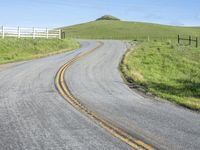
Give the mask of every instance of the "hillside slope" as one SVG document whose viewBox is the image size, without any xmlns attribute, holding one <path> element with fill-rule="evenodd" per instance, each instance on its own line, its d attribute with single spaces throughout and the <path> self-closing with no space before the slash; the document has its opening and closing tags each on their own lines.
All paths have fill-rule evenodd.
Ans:
<svg viewBox="0 0 200 150">
<path fill-rule="evenodd" d="M 118 21 L 108 20 L 102 20 L 98 21 L 95 21 L 76 25 L 62 28 L 66 32 L 66 36 L 78 38 L 91 39 L 136 39 L 134 40 L 141 39 L 148 39 L 148 37 L 151 39 L 172 39 L 176 38 L 178 34 L 185 36 L 191 35 L 194 36 L 199 36 L 200 34 L 200 28 L 196 27 L 180 27 L 163 25 L 147 23 L 133 22 Z"/>
</svg>

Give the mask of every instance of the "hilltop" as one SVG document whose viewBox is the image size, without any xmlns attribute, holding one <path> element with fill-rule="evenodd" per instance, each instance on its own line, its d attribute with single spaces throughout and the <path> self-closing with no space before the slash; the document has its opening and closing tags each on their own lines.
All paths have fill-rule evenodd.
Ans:
<svg viewBox="0 0 200 150">
<path fill-rule="evenodd" d="M 151 39 L 167 39 L 165 38 L 175 39 L 177 36 L 179 34 L 187 36 L 190 35 L 195 36 L 199 36 L 200 34 L 200 28 L 196 27 L 186 27 L 172 26 L 156 24 L 151 23 L 135 22 L 122 21 L 118 20 L 118 21 L 112 19 L 110 20 L 104 19 L 108 17 L 104 16 L 94 21 L 90 22 L 71 26 L 65 27 L 62 29 L 66 32 L 66 36 L 74 37 L 74 38 L 95 39 L 147 39 L 148 37 Z"/>
<path fill-rule="evenodd" d="M 113 20 L 120 21 L 120 19 L 111 15 L 105 15 L 97 19 L 96 20 L 96 21 L 103 20 Z"/>
</svg>

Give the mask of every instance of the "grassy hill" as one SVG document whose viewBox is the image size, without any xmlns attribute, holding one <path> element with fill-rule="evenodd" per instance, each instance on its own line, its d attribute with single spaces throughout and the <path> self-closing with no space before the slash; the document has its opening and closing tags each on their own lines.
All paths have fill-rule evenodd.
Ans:
<svg viewBox="0 0 200 150">
<path fill-rule="evenodd" d="M 133 40 L 148 39 L 148 37 L 151 39 L 173 39 L 177 38 L 178 33 L 179 34 L 183 36 L 188 36 L 190 35 L 195 36 L 199 36 L 200 34 L 200 27 L 183 27 L 171 26 L 155 24 L 147 23 L 135 22 L 131 22 L 112 20 L 97 20 L 99 21 L 94 21 L 86 23 L 76 25 L 62 28 L 64 32 L 65 30 L 66 36 L 77 38 L 92 39 L 129 39 Z"/>
</svg>

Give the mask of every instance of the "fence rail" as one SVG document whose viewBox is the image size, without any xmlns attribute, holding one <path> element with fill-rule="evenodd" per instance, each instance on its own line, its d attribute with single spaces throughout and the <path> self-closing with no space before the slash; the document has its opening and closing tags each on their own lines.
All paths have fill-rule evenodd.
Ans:
<svg viewBox="0 0 200 150">
<path fill-rule="evenodd" d="M 191 44 L 192 46 L 192 42 L 196 42 L 195 43 L 196 48 L 198 48 L 198 38 L 197 36 L 194 40 L 191 35 L 190 37 L 189 35 L 189 38 L 181 38 L 179 34 L 178 36 L 178 44 L 180 44 L 180 41 L 188 41 L 190 46 Z"/>
<path fill-rule="evenodd" d="M 56 38 L 61 39 L 61 30 L 56 29 L 40 28 L 29 28 L 13 27 L 9 27 L 1 26 L 0 31 L 0 37 L 5 38 L 5 37 L 9 37 L 26 38 L 34 38 L 32 39 L 39 38 L 48 38 L 46 39 L 52 38 Z"/>
</svg>

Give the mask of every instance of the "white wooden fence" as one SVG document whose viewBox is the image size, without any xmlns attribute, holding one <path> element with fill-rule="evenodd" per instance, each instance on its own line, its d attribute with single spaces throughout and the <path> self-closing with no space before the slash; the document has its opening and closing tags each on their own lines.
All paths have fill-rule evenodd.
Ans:
<svg viewBox="0 0 200 150">
<path fill-rule="evenodd" d="M 32 39 L 39 38 L 56 38 L 61 39 L 61 30 L 56 29 L 40 28 L 29 28 L 13 27 L 8 27 L 2 26 L 0 29 L 0 37 L 5 38 L 5 37 L 9 37 L 26 38 L 34 38 Z"/>
</svg>

